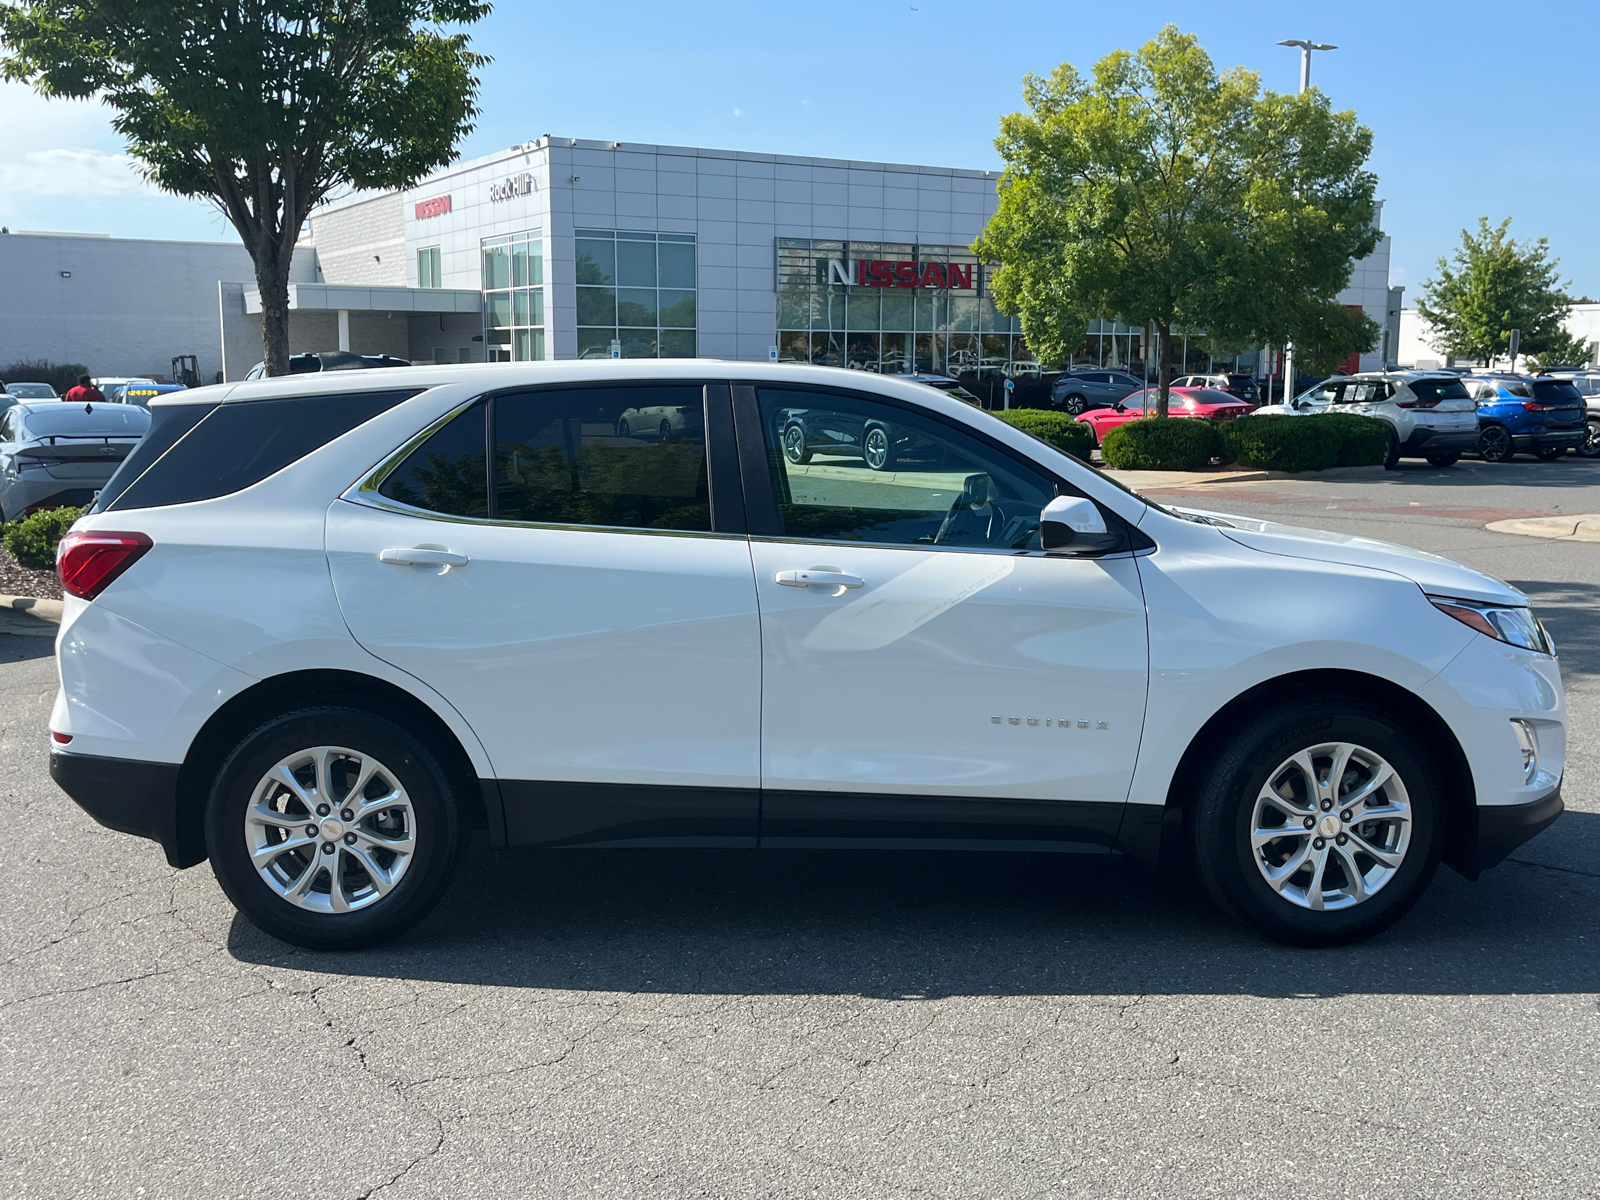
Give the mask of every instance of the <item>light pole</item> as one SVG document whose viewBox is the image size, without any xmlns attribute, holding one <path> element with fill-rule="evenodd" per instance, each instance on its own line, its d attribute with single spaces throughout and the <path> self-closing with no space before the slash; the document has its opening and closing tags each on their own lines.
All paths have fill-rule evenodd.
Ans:
<svg viewBox="0 0 1600 1200">
<path fill-rule="evenodd" d="M 1279 45 L 1300 48 L 1302 55 L 1299 89 L 1301 95 L 1310 88 L 1311 59 L 1313 51 L 1329 51 L 1339 48 L 1335 45 L 1318 43 L 1302 39 L 1280 40 Z M 1294 383 L 1294 346 L 1292 341 L 1285 341 L 1283 356 L 1284 390 L 1283 397 L 1285 404 L 1291 400 Z"/>
</svg>

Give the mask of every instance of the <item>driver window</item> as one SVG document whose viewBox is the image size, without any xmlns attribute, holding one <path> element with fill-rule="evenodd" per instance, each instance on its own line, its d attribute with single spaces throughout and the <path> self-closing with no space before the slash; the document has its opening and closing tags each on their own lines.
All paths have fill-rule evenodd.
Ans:
<svg viewBox="0 0 1600 1200">
<path fill-rule="evenodd" d="M 1049 475 L 982 443 L 978 438 L 920 413 L 864 397 L 823 391 L 757 388 L 782 535 L 810 540 L 1015 551 L 1039 548 L 1039 512 L 1057 494 L 1057 484 Z"/>
<path fill-rule="evenodd" d="M 1340 383 L 1338 384 L 1325 384 L 1320 386 L 1300 397 L 1296 403 L 1316 405 L 1326 405 L 1337 402 L 1341 393 L 1347 385 Z"/>
</svg>

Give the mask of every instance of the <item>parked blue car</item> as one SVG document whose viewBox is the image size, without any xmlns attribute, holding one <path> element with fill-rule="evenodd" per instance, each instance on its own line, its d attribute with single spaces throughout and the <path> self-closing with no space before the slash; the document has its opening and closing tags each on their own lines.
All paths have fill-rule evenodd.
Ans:
<svg viewBox="0 0 1600 1200">
<path fill-rule="evenodd" d="M 1477 404 L 1479 427 L 1479 454 L 1487 462 L 1507 462 L 1519 451 L 1530 452 L 1545 462 L 1564 456 L 1568 449 L 1582 446 L 1587 439 L 1586 410 L 1583 395 L 1567 380 L 1484 373 L 1463 380 Z"/>
</svg>

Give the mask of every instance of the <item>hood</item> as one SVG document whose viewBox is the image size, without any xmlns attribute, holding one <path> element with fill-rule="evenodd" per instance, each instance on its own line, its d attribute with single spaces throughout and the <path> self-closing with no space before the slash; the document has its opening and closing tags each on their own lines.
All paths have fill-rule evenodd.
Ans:
<svg viewBox="0 0 1600 1200">
<path fill-rule="evenodd" d="M 1313 561 L 1329 562 L 1384 571 L 1412 580 L 1429 594 L 1523 607 L 1529 603 L 1525 595 L 1510 585 L 1447 558 L 1397 544 L 1231 515 L 1184 508 L 1180 511 L 1215 525 L 1224 536 L 1241 545 L 1258 551 Z"/>
</svg>

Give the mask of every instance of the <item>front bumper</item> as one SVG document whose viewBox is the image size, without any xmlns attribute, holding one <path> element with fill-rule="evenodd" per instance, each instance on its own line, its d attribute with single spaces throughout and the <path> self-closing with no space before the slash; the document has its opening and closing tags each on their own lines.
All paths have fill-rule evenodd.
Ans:
<svg viewBox="0 0 1600 1200">
<path fill-rule="evenodd" d="M 1559 786 L 1542 799 L 1519 805 L 1481 805 L 1476 807 L 1473 827 L 1470 832 L 1473 841 L 1463 873 L 1471 878 L 1503 861 L 1510 853 L 1550 826 L 1565 810 Z"/>
<path fill-rule="evenodd" d="M 178 818 L 178 779 L 181 765 L 65 753 L 55 749 L 50 757 L 50 773 L 55 782 L 97 822 L 113 830 L 154 840 L 160 844 L 170 865 L 180 868 L 196 865 L 207 858 L 203 842 L 196 829 L 180 833 Z"/>
</svg>

